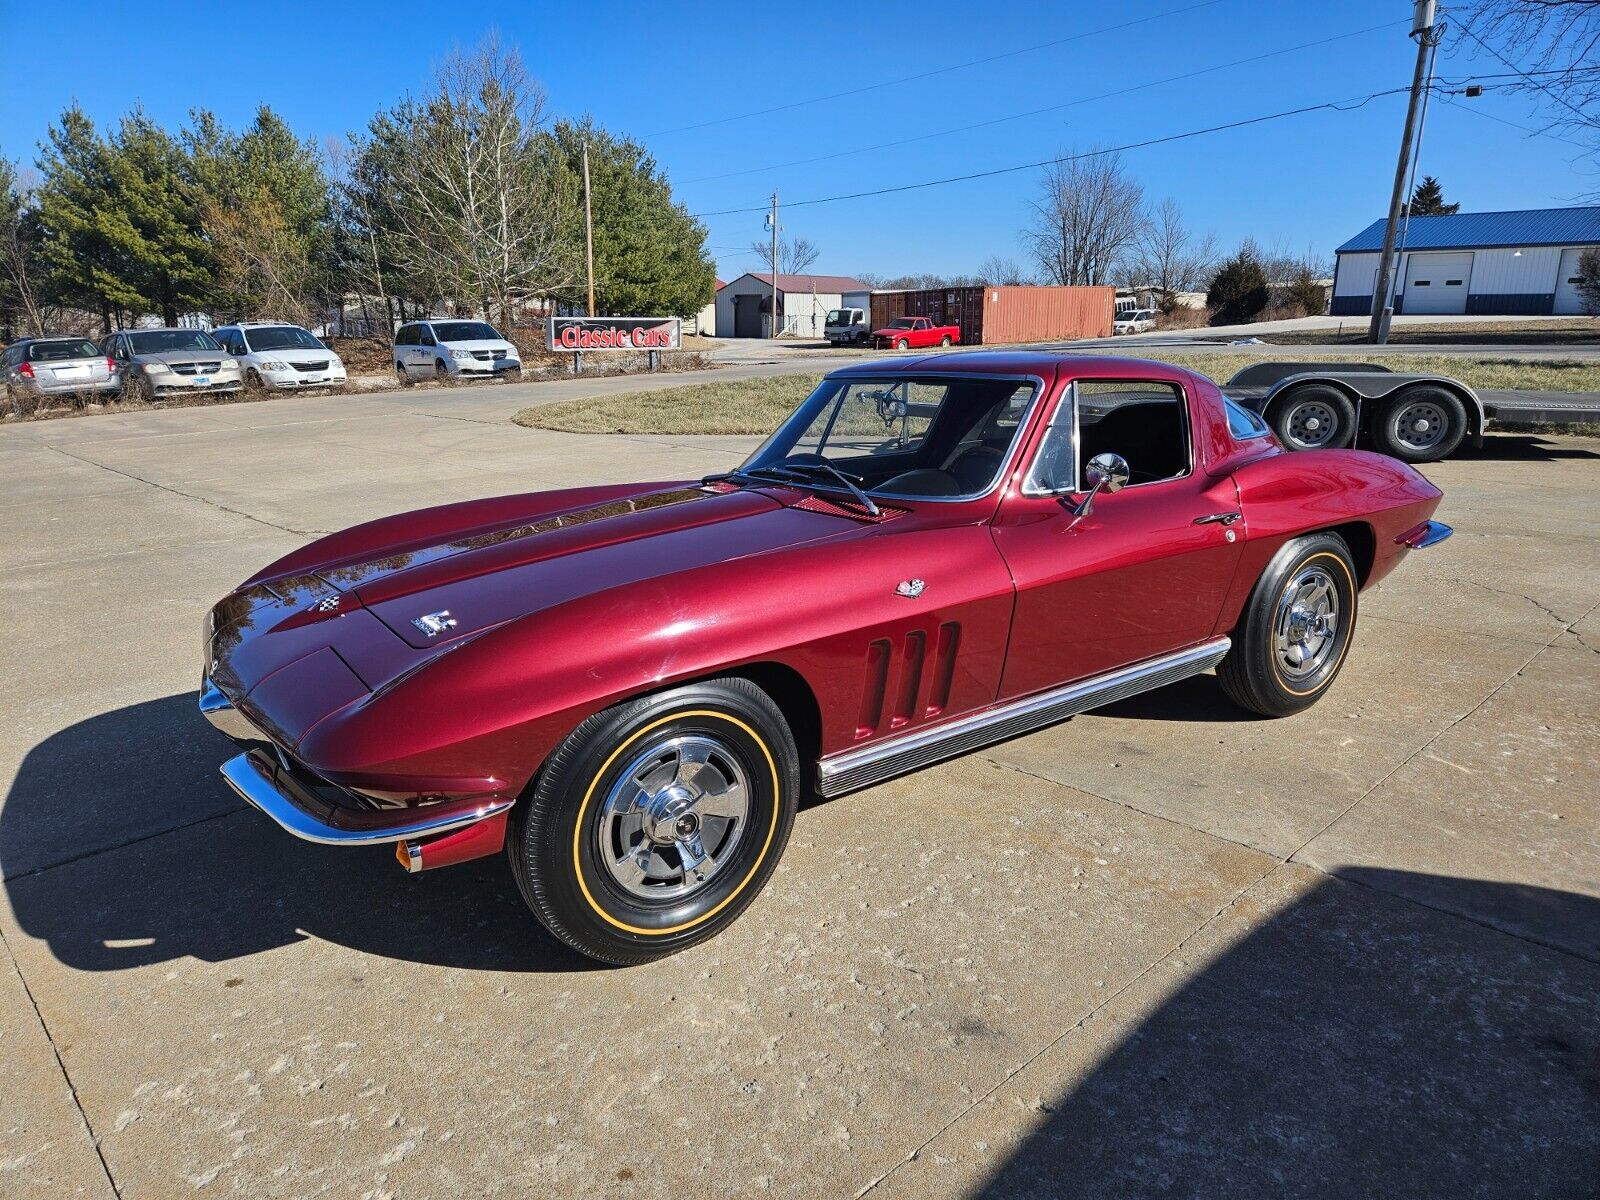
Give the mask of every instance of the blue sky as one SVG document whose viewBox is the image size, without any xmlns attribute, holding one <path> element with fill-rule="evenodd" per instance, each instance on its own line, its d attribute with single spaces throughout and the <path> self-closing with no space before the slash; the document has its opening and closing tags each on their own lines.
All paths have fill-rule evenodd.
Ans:
<svg viewBox="0 0 1600 1200">
<path fill-rule="evenodd" d="M 520 48 L 558 115 L 593 114 L 603 125 L 646 141 L 693 212 L 762 205 L 775 187 L 785 203 L 1038 161 L 1066 149 L 1127 143 L 1409 84 L 1413 56 L 1407 0 L 1348 0 L 1316 4 L 1239 0 L 1142 0 L 1132 5 L 989 3 L 588 4 L 282 3 L 251 10 L 144 0 L 139 4 L 76 3 L 73 27 L 89 31 L 90 57 L 12 52 L 0 80 L 0 155 L 29 161 L 48 124 L 75 98 L 97 122 L 110 122 L 136 102 L 173 127 L 198 105 L 239 126 L 265 101 L 305 136 L 321 138 L 361 128 L 376 109 L 426 87 L 434 63 L 456 43 L 470 45 L 492 29 Z M 1177 198 L 1191 224 L 1232 245 L 1244 236 L 1326 254 L 1384 211 L 1405 101 L 1393 95 L 1349 113 L 1322 112 L 1125 153 L 1125 163 L 1153 199 Z M 1038 174 L 1028 171 L 882 197 L 785 209 L 783 227 L 822 248 L 815 270 L 842 273 L 969 272 L 992 253 L 1025 259 L 1017 232 L 1027 221 Z M 1557 205 L 1589 186 L 1572 165 L 1573 147 L 1489 120 L 1538 126 L 1525 99 L 1493 91 L 1481 99 L 1431 108 L 1422 164 L 1467 211 Z M 756 267 L 747 243 L 763 234 L 760 213 L 707 219 L 723 279 Z M 47 6 L 0 0 L 0 22 L 12 47 L 60 44 L 60 16 Z M 1441 75 L 1502 71 L 1494 59 L 1472 59 L 1464 38 L 1446 38 Z M 1340 40 L 1173 82 L 1161 80 L 1331 38 Z M 796 103 L 868 86 L 872 90 L 816 103 Z M 802 166 L 778 164 L 864 149 Z M 779 105 L 795 105 L 757 118 L 740 115 Z"/>
</svg>

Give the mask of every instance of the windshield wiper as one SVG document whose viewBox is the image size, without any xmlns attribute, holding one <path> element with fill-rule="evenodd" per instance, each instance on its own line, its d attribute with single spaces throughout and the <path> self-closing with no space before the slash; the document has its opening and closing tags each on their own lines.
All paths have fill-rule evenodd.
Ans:
<svg viewBox="0 0 1600 1200">
<path fill-rule="evenodd" d="M 702 485 L 711 483 L 768 477 L 781 482 L 814 483 L 807 472 L 821 471 L 838 480 L 871 515 L 878 516 L 881 510 L 865 491 L 846 473 L 824 462 L 782 465 L 766 465 L 705 476 L 701 481 Z"/>
</svg>

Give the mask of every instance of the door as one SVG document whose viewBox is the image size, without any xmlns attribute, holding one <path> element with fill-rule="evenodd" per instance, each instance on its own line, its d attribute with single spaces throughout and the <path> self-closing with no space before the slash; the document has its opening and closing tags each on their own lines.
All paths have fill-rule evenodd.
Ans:
<svg viewBox="0 0 1600 1200">
<path fill-rule="evenodd" d="M 413 374 L 426 375 L 432 373 L 436 352 L 437 342 L 430 326 L 422 325 L 416 327 L 415 337 L 417 342 L 410 350 L 409 368 Z"/>
<path fill-rule="evenodd" d="M 1411 254 L 1407 256 L 1407 269 L 1403 303 L 1403 314 L 1464 314 L 1466 310 L 1473 256 L 1472 252 Z"/>
<path fill-rule="evenodd" d="M 1064 396 L 1038 449 L 1022 491 L 1005 499 L 995 525 L 996 543 L 1011 570 L 1018 594 L 999 698 L 1014 698 L 1099 674 L 1202 642 L 1212 635 L 1239 558 L 1243 525 L 1232 477 L 1214 480 L 1195 468 L 1187 396 L 1174 384 L 1156 381 L 1079 381 Z M 1087 516 L 1073 516 L 1088 460 L 1103 451 L 1119 454 L 1130 466 L 1130 483 L 1116 494 L 1096 496 Z"/>
<path fill-rule="evenodd" d="M 1579 275 L 1579 259 L 1586 249 L 1600 250 L 1600 247 L 1575 247 L 1562 250 L 1554 297 L 1553 312 L 1557 314 L 1582 314 L 1588 311 L 1577 286 Z"/>
</svg>

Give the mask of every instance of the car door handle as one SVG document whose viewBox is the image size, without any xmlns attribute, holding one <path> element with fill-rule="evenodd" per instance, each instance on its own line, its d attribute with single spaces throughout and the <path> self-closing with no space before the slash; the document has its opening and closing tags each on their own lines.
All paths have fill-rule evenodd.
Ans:
<svg viewBox="0 0 1600 1200">
<path fill-rule="evenodd" d="M 1242 519 L 1242 513 L 1234 511 L 1203 515 L 1194 519 L 1193 524 L 1198 525 L 1213 523 L 1218 523 L 1229 526 Z"/>
</svg>

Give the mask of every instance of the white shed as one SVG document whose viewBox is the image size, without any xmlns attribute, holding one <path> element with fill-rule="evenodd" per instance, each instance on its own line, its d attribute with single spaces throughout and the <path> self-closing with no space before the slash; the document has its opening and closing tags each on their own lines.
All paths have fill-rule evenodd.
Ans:
<svg viewBox="0 0 1600 1200">
<path fill-rule="evenodd" d="M 850 277 L 826 275 L 780 274 L 777 280 L 781 335 L 808 338 L 822 338 L 828 310 L 847 306 L 868 307 L 870 292 L 866 285 Z M 720 337 L 757 338 L 770 336 L 771 321 L 772 279 L 771 274 L 751 272 L 741 276 L 722 287 L 717 294 L 716 328 Z"/>
<path fill-rule="evenodd" d="M 1413 217 L 1405 228 L 1405 247 L 1394 273 L 1395 313 L 1497 315 L 1582 313 L 1584 309 L 1576 287 L 1578 257 L 1587 248 L 1600 248 L 1600 205 L 1568 208 Z M 1378 220 L 1339 248 L 1330 313 L 1337 316 L 1370 315 L 1386 222 Z"/>
</svg>

